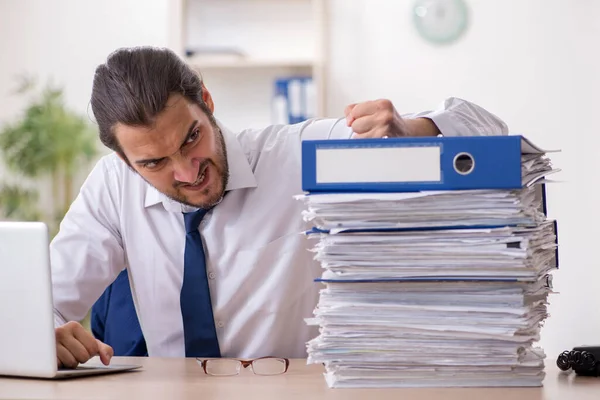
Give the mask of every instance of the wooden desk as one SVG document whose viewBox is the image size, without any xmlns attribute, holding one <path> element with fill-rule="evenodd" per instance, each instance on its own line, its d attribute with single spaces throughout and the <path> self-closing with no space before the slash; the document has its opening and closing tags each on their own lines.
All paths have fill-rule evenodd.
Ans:
<svg viewBox="0 0 600 400">
<path fill-rule="evenodd" d="M 170 400 L 183 399 L 203 400 L 210 399 L 242 399 L 246 400 L 261 399 L 294 400 L 335 399 L 393 399 L 430 400 L 436 399 L 453 400 L 478 399 L 491 400 L 535 400 L 600 399 L 600 378 L 577 377 L 573 374 L 563 375 L 549 360 L 544 388 L 492 388 L 476 389 L 472 388 L 424 389 L 329 389 L 325 383 L 320 365 L 306 365 L 304 360 L 292 360 L 289 370 L 286 374 L 272 377 L 254 376 L 251 371 L 243 371 L 240 375 L 232 377 L 214 377 L 205 375 L 194 359 L 127 358 L 115 358 L 114 363 L 143 364 L 143 370 L 132 372 L 59 381 L 51 381 L 9 378 L 0 378 L 0 398 L 71 399 L 166 399 Z"/>
</svg>

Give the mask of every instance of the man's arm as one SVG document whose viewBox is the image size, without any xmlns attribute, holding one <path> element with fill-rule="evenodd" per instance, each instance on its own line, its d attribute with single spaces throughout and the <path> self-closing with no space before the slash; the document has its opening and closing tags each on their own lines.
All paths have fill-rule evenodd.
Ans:
<svg viewBox="0 0 600 400">
<path fill-rule="evenodd" d="M 359 138 L 388 136 L 392 137 L 405 136 L 467 136 L 508 135 L 508 127 L 500 118 L 476 104 L 458 98 L 452 97 L 443 101 L 436 109 L 412 114 L 400 114 L 389 100 L 379 100 L 349 105 L 345 111 L 346 118 L 309 121 L 303 129 L 302 134 L 302 140 Z"/>
<path fill-rule="evenodd" d="M 120 190 L 115 170 L 110 168 L 110 161 L 103 159 L 94 168 L 82 186 L 80 192 L 62 221 L 59 232 L 50 245 L 57 351 L 59 365 L 73 367 L 96 355 L 100 355 L 103 362 L 108 363 L 112 353 L 110 347 L 96 341 L 90 333 L 74 321 L 81 321 L 101 294 L 125 266 L 125 258 L 118 227 L 119 223 L 118 204 Z"/>
<path fill-rule="evenodd" d="M 415 114 L 408 114 L 401 116 L 405 119 L 412 121 L 416 124 L 421 124 L 421 126 L 415 126 L 412 136 L 434 136 L 438 134 L 445 136 L 476 136 L 499 135 L 508 135 L 509 130 L 507 124 L 501 119 L 492 113 L 474 103 L 456 97 L 452 97 L 443 101 L 435 110 L 422 112 Z M 431 124 L 433 123 L 439 132 L 434 135 L 432 135 Z"/>
</svg>

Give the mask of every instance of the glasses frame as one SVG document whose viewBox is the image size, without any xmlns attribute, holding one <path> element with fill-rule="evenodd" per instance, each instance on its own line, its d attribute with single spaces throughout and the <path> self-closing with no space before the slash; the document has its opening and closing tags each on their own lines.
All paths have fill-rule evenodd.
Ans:
<svg viewBox="0 0 600 400">
<path fill-rule="evenodd" d="M 235 361 L 239 362 L 242 368 L 246 368 L 250 366 L 253 374 L 260 376 L 274 376 L 281 375 L 287 372 L 289 368 L 290 363 L 288 358 L 279 357 L 271 356 L 264 356 L 266 357 L 261 357 L 250 359 L 226 358 L 226 359 Z M 275 374 L 257 374 L 252 366 L 254 362 L 262 359 L 272 359 L 283 360 L 285 368 L 282 372 Z M 211 376 L 237 376 L 242 369 L 240 368 L 236 374 L 226 375 L 214 375 L 207 372 L 207 362 L 211 360 L 219 360 L 219 358 L 200 358 L 196 357 L 196 361 L 200 364 L 205 374 Z"/>
</svg>

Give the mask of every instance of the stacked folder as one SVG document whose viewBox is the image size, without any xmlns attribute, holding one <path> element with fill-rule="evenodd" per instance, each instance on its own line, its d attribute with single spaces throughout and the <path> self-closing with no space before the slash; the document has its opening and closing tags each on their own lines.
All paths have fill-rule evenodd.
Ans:
<svg viewBox="0 0 600 400">
<path fill-rule="evenodd" d="M 312 249 L 324 272 L 317 282 L 323 285 L 318 304 L 308 323 L 319 326 L 319 335 L 307 344 L 308 363 L 324 363 L 326 381 L 330 387 L 541 386 L 544 376 L 544 351 L 536 346 L 547 311 L 548 296 L 552 291 L 550 272 L 557 267 L 557 224 L 546 216 L 545 176 L 555 172 L 545 152 L 521 137 L 440 138 L 317 141 L 303 143 L 303 178 L 305 194 L 298 197 L 307 205 L 303 217 L 314 226 L 307 234 L 314 241 Z M 431 180 L 411 180 L 407 172 L 381 180 L 384 169 L 372 163 L 398 164 L 394 150 L 409 151 L 417 148 L 422 156 L 424 148 L 440 148 L 438 152 L 418 168 L 430 169 Z M 356 162 L 361 167 L 360 180 L 352 181 L 346 171 L 355 169 Z M 318 153 L 322 150 L 336 152 L 340 166 Z"/>
</svg>

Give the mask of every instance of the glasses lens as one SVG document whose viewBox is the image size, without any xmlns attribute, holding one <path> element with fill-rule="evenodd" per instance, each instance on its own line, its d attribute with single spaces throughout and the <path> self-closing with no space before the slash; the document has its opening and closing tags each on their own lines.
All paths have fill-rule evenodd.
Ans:
<svg viewBox="0 0 600 400">
<path fill-rule="evenodd" d="M 258 375 L 274 375 L 281 374 L 285 372 L 286 364 L 284 359 L 276 358 L 265 358 L 263 359 L 254 360 L 252 364 L 253 372 Z"/>
<path fill-rule="evenodd" d="M 226 376 L 235 375 L 239 374 L 240 370 L 240 365 L 239 361 L 235 360 L 227 359 L 209 359 L 206 363 L 206 370 L 207 374 L 217 376 Z"/>
</svg>

